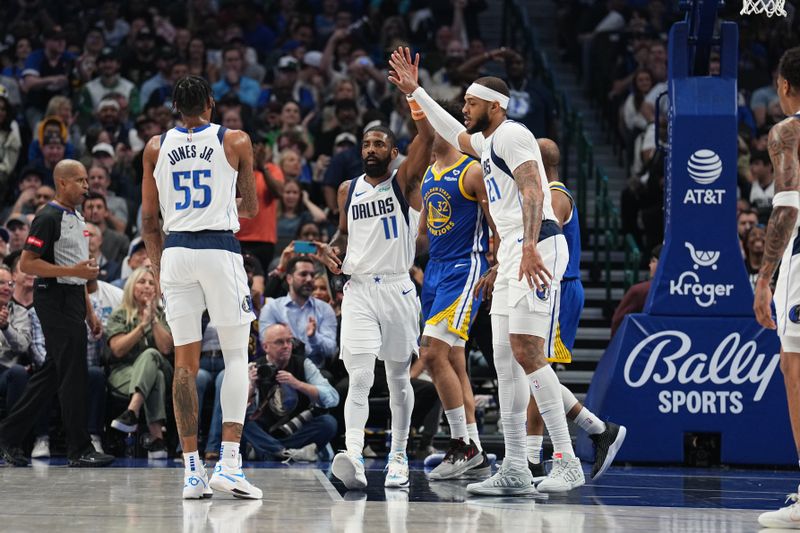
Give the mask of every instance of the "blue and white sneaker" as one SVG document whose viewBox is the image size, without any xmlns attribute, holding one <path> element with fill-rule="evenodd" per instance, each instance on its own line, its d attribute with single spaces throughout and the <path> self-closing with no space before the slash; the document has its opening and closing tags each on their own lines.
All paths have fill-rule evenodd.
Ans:
<svg viewBox="0 0 800 533">
<path fill-rule="evenodd" d="M 333 475 L 343 483 L 347 489 L 354 490 L 360 490 L 366 488 L 367 483 L 363 456 L 354 453 L 344 452 L 339 452 L 334 458 L 331 467 Z"/>
<path fill-rule="evenodd" d="M 217 463 L 210 481 L 209 485 L 213 490 L 225 492 L 231 494 L 235 497 L 245 499 L 262 499 L 263 495 L 261 490 L 250 483 L 246 478 L 241 466 L 242 462 L 241 455 L 239 455 L 237 468 L 226 465 L 222 459 Z"/>
<path fill-rule="evenodd" d="M 409 486 L 409 469 L 407 456 L 405 452 L 395 452 L 390 455 L 386 468 L 387 472 L 385 480 L 385 488 L 405 488 Z"/>
<path fill-rule="evenodd" d="M 213 496 L 213 492 L 209 485 L 208 474 L 203 466 L 199 470 L 191 471 L 185 471 L 183 494 L 183 499 L 197 499 L 210 498 Z"/>
</svg>

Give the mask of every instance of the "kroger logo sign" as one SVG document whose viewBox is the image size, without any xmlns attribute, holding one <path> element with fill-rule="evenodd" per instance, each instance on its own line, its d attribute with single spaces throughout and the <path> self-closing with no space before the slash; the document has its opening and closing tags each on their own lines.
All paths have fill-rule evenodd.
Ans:
<svg viewBox="0 0 800 533">
<path fill-rule="evenodd" d="M 693 153 L 689 159 L 687 166 L 687 170 L 691 178 L 697 183 L 703 185 L 708 185 L 713 183 L 721 176 L 723 168 L 722 162 L 720 158 L 714 151 L 706 149 L 701 149 Z"/>
<path fill-rule="evenodd" d="M 730 296 L 735 284 L 703 283 L 698 273 L 688 270 L 681 273 L 677 280 L 670 280 L 669 287 L 669 295 L 686 296 L 693 297 L 697 305 L 704 308 L 710 307 L 716 303 L 718 297 Z M 721 255 L 719 251 L 698 251 L 692 243 L 685 242 L 685 246 L 689 251 L 693 264 L 693 270 L 698 271 L 703 268 L 717 269 L 717 262 Z"/>
</svg>

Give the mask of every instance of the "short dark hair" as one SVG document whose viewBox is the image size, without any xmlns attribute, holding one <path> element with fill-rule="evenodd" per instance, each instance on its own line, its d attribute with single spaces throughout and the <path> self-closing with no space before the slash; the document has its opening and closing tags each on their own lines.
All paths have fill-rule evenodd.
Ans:
<svg viewBox="0 0 800 533">
<path fill-rule="evenodd" d="M 795 89 L 800 89 L 800 45 L 789 49 L 785 51 L 780 60 L 778 67 L 778 69 L 780 76 L 787 80 L 790 86 Z"/>
<path fill-rule="evenodd" d="M 461 104 L 455 101 L 451 100 L 445 100 L 443 101 L 437 100 L 437 103 L 454 118 L 456 118 L 459 122 L 463 122 L 464 119 L 463 108 Z"/>
<path fill-rule="evenodd" d="M 224 60 L 226 54 L 231 51 L 236 51 L 239 55 L 241 59 L 244 59 L 242 51 L 240 47 L 234 43 L 229 43 L 224 46 L 222 50 L 221 55 L 222 59 Z"/>
<path fill-rule="evenodd" d="M 756 210 L 752 208 L 748 208 L 740 211 L 739 215 L 737 216 L 737 220 L 743 215 L 756 215 L 757 217 L 758 213 L 757 210 Z"/>
<path fill-rule="evenodd" d="M 391 129 L 386 126 L 382 125 L 376 125 L 371 127 L 364 132 L 364 136 L 369 133 L 373 131 L 383 133 L 387 136 L 390 144 L 390 148 L 396 147 L 396 137 L 394 133 Z"/>
<path fill-rule="evenodd" d="M 756 150 L 751 152 L 750 159 L 751 164 L 754 162 L 759 161 L 766 165 L 772 165 L 768 152 L 761 150 Z"/>
<path fill-rule="evenodd" d="M 197 76 L 190 75 L 180 79 L 175 85 L 172 97 L 176 110 L 184 116 L 192 117 L 201 115 L 206 109 L 209 101 L 213 94 L 210 85 L 204 78 Z"/>
<path fill-rule="evenodd" d="M 315 262 L 312 258 L 304 256 L 297 256 L 289 260 L 287 264 L 286 273 L 287 275 L 294 274 L 298 263 L 308 263 L 313 265 L 311 266 L 315 266 Z"/>
<path fill-rule="evenodd" d="M 501 79 L 497 77 L 487 76 L 489 77 L 483 77 L 476 79 L 474 83 L 481 85 L 494 90 L 505 96 L 510 96 L 510 92 L 506 82 Z"/>
<path fill-rule="evenodd" d="M 101 194 L 96 192 L 91 191 L 87 193 L 87 194 L 82 203 L 82 206 L 85 206 L 86 202 L 92 200 L 98 200 L 98 199 L 102 201 L 104 206 L 107 208 L 107 202 L 106 197 Z"/>
<path fill-rule="evenodd" d="M 657 261 L 660 257 L 660 256 L 663 246 L 662 244 L 659 244 L 652 248 L 651 253 L 651 258 L 655 258 Z"/>
</svg>

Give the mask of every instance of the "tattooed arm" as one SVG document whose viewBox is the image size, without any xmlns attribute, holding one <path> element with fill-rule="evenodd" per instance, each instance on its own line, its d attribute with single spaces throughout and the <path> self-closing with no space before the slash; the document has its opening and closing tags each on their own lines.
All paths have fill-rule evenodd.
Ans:
<svg viewBox="0 0 800 533">
<path fill-rule="evenodd" d="M 338 229 L 333 238 L 329 244 L 317 243 L 318 249 L 316 257 L 319 260 L 335 274 L 341 274 L 342 258 L 346 252 L 348 235 L 347 214 L 345 207 L 350 186 L 352 180 L 348 180 L 340 184 L 337 195 L 337 200 L 339 211 L 339 224 Z"/>
<path fill-rule="evenodd" d="M 147 254 L 151 262 L 151 266 L 158 290 L 160 291 L 160 264 L 163 247 L 163 237 L 159 220 L 160 209 L 158 192 L 154 176 L 154 170 L 161 144 L 159 136 L 154 136 L 146 145 L 143 156 L 142 203 L 141 207 L 142 215 L 142 237 L 144 241 Z"/>
<path fill-rule="evenodd" d="M 771 316 L 770 303 L 772 296 L 769 284 L 793 233 L 798 217 L 798 210 L 796 206 L 776 205 L 773 209 L 768 225 L 763 260 L 756 286 L 754 309 L 758 322 L 765 327 L 775 330 L 776 326 Z M 776 195 L 783 192 L 797 192 L 800 188 L 800 166 L 798 162 L 798 150 L 800 143 L 800 121 L 793 119 L 787 119 L 772 127 L 769 134 L 768 148 L 774 171 L 774 183 Z"/>
<path fill-rule="evenodd" d="M 513 176 L 520 190 L 523 225 L 523 255 L 520 265 L 518 280 L 522 280 L 524 278 L 530 288 L 549 286 L 549 282 L 553 275 L 547 270 L 537 249 L 537 245 L 542 222 L 542 218 L 544 195 L 541 185 L 542 176 L 540 176 L 536 162 L 532 160 L 522 164 L 513 171 Z"/>
</svg>

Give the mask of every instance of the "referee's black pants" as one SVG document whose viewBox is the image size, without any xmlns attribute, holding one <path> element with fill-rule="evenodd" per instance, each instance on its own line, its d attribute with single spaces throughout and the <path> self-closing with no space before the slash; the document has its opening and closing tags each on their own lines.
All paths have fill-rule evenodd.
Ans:
<svg viewBox="0 0 800 533">
<path fill-rule="evenodd" d="M 28 435 L 44 410 L 50 407 L 53 394 L 58 392 L 62 414 L 62 420 L 66 435 L 68 459 L 77 459 L 92 446 L 87 427 L 88 372 L 87 357 L 87 332 L 85 323 L 86 309 L 83 285 L 53 284 L 46 288 L 36 288 L 34 295 L 34 307 L 42 326 L 47 354 L 43 367 L 31 377 L 22 396 L 14 406 L 10 414 L 0 424 L 0 438 L 7 446 L 19 446 Z"/>
</svg>

